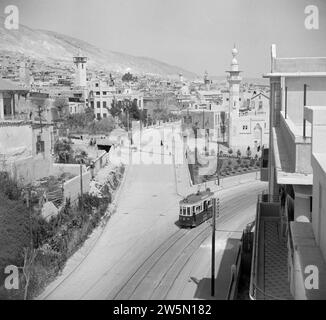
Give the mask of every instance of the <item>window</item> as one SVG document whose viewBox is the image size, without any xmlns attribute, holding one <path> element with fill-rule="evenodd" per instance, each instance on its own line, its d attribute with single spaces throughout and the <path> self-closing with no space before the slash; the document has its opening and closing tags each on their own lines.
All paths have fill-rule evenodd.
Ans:
<svg viewBox="0 0 326 320">
<path fill-rule="evenodd" d="M 105 91 L 103 91 L 103 95 L 107 95 L 107 92 Z"/>
<path fill-rule="evenodd" d="M 106 112 L 105 114 L 104 112 L 103 117 L 106 118 L 107 116 Z"/>
<path fill-rule="evenodd" d="M 97 119 L 100 120 L 101 118 L 101 117 L 100 113 L 97 113 Z"/>
<path fill-rule="evenodd" d="M 247 125 L 243 125 L 243 130 L 248 130 L 248 126 Z"/>
<path fill-rule="evenodd" d="M 97 108 L 100 108 L 100 101 L 97 101 Z"/>
<path fill-rule="evenodd" d="M 97 91 L 96 94 L 98 97 L 100 95 L 100 91 Z"/>
<path fill-rule="evenodd" d="M 91 108 L 94 108 L 94 101 L 91 101 Z"/>
<path fill-rule="evenodd" d="M 45 151 L 45 148 L 44 141 L 41 140 L 41 136 L 39 135 L 37 136 L 36 149 L 36 154 L 41 153 Z"/>
<path fill-rule="evenodd" d="M 183 208 L 183 215 L 186 215 L 186 208 Z"/>
<path fill-rule="evenodd" d="M 95 83 L 95 87 L 99 87 L 99 83 Z"/>
<path fill-rule="evenodd" d="M 103 108 L 106 108 L 107 106 L 107 102 L 105 101 L 103 101 Z"/>
<path fill-rule="evenodd" d="M 190 216 L 190 207 L 188 207 L 187 210 L 187 215 Z"/>
<path fill-rule="evenodd" d="M 262 109 L 263 107 L 263 102 L 261 101 L 259 101 L 259 109 Z"/>
</svg>

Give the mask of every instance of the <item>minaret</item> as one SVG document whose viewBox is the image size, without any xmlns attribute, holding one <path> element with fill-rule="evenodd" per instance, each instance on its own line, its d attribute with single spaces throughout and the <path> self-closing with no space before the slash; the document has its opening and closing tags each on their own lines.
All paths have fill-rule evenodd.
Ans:
<svg viewBox="0 0 326 320">
<path fill-rule="evenodd" d="M 208 73 L 209 72 L 205 71 L 204 76 L 204 82 L 206 90 L 209 90 L 210 88 L 210 80 L 208 78 Z"/>
<path fill-rule="evenodd" d="M 231 64 L 231 70 L 227 71 L 228 75 L 227 80 L 229 84 L 229 110 L 228 133 L 228 141 L 229 147 L 234 147 L 234 138 L 238 137 L 239 118 L 240 96 L 240 87 L 241 79 L 238 62 L 236 58 L 238 51 L 235 45 L 232 51 L 233 58 Z"/>
<path fill-rule="evenodd" d="M 181 72 L 179 75 L 179 82 L 183 83 L 184 81 L 183 75 Z"/>
<path fill-rule="evenodd" d="M 241 79 L 238 62 L 236 58 L 238 51 L 234 44 L 234 49 L 233 47 L 232 52 L 233 58 L 231 64 L 231 70 L 225 72 L 229 73 L 228 77 L 229 89 L 229 110 L 230 114 L 234 112 L 238 114 L 239 110 L 240 102 L 240 84 L 242 79 Z"/>
<path fill-rule="evenodd" d="M 77 55 L 78 56 L 73 57 L 73 61 L 75 65 L 76 70 L 75 71 L 75 86 L 78 87 L 86 87 L 87 84 L 86 79 L 86 71 L 87 57 L 81 55 L 80 50 Z"/>
</svg>

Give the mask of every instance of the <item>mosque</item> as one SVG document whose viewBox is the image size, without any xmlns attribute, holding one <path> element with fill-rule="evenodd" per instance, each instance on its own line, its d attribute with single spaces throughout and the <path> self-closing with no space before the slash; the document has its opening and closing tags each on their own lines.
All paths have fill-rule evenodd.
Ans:
<svg viewBox="0 0 326 320">
<path fill-rule="evenodd" d="M 238 51 L 235 45 L 232 51 L 232 56 L 233 56 L 230 70 L 226 71 L 228 73 L 227 80 L 229 87 L 228 110 L 229 115 L 228 132 L 228 144 L 234 151 L 239 149 L 242 151 L 246 150 L 248 146 L 255 152 L 263 146 L 268 146 L 269 138 L 269 98 L 265 92 L 249 92 L 241 88 L 241 84 L 242 80 L 241 73 L 237 59 Z"/>
</svg>

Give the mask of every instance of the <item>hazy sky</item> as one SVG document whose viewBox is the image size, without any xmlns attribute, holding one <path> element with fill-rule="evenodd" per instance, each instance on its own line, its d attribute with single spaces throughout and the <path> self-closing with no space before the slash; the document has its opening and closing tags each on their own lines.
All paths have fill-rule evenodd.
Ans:
<svg viewBox="0 0 326 320">
<path fill-rule="evenodd" d="M 0 0 L 0 9 L 2 13 L 6 4 L 14 4 L 18 6 L 20 14 L 20 22 L 30 27 L 55 31 L 82 39 L 105 49 L 127 53 L 139 56 L 147 56 L 188 69 L 201 75 L 206 68 L 210 75 L 223 75 L 228 68 L 231 60 L 231 50 L 235 42 L 239 51 L 238 61 L 246 77 L 258 76 L 270 70 L 270 47 L 273 42 L 277 45 L 277 55 L 282 56 L 326 56 L 326 0 L 158 0 Z M 319 9 L 319 30 L 305 30 L 304 23 L 305 15 L 304 8 L 308 5 L 316 5 Z"/>
</svg>

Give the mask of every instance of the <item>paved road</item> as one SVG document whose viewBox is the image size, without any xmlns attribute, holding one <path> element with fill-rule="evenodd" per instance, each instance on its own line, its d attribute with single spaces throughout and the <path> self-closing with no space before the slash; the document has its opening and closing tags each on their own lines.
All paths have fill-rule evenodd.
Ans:
<svg viewBox="0 0 326 320">
<path fill-rule="evenodd" d="M 178 203 L 181 198 L 176 192 L 175 183 L 176 178 L 173 164 L 131 164 L 129 168 L 116 212 L 106 226 L 101 236 L 91 251 L 74 272 L 53 290 L 47 289 L 40 298 L 52 299 L 178 299 L 209 298 L 209 291 L 207 279 L 209 275 L 209 238 L 211 230 L 210 223 L 206 222 L 194 229 L 180 229 L 177 224 L 178 216 Z M 254 207 L 257 193 L 264 188 L 265 184 L 258 181 L 253 181 L 231 189 L 220 191 L 221 207 L 221 217 L 218 217 L 216 243 L 216 266 L 217 278 L 216 285 L 221 288 L 227 286 L 230 271 L 222 269 L 233 256 L 224 254 L 233 248 L 231 238 L 236 238 L 238 233 L 248 222 L 252 221 L 255 211 Z"/>
</svg>

